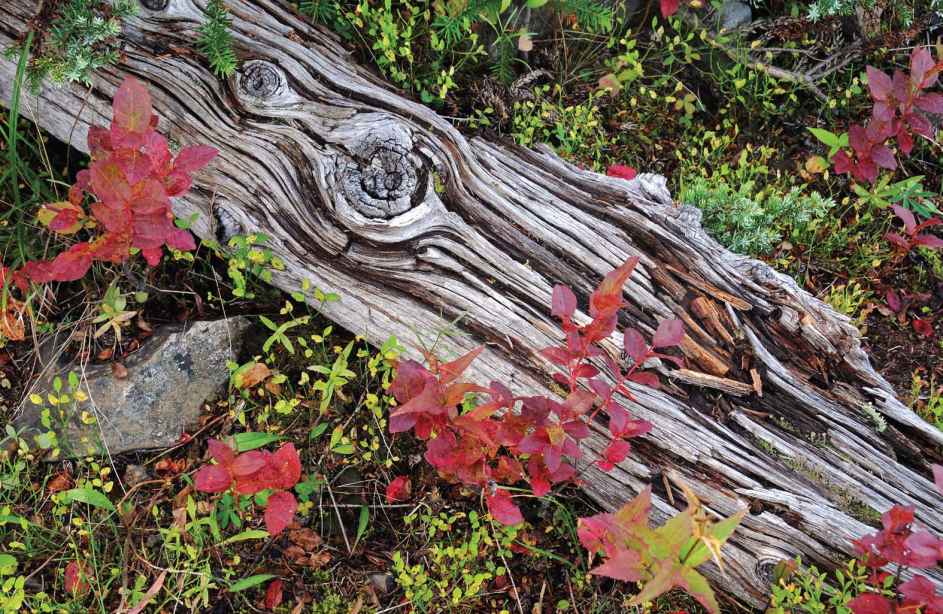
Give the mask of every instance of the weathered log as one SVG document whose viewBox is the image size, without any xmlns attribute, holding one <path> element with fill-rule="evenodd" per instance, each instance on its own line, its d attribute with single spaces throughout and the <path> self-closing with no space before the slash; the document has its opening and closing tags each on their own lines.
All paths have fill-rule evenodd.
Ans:
<svg viewBox="0 0 943 614">
<path fill-rule="evenodd" d="M 536 352 L 562 338 L 548 312 L 552 285 L 565 282 L 585 298 L 600 278 L 632 254 L 642 261 L 627 287 L 628 314 L 623 321 L 650 334 L 663 318 L 681 317 L 686 324 L 687 371 L 666 378 L 664 391 L 634 387 L 633 412 L 654 424 L 653 433 L 635 446 L 632 457 L 607 475 L 590 466 L 585 473 L 585 490 L 607 508 L 619 506 L 646 484 L 654 485 L 657 520 L 684 505 L 675 483 L 683 479 L 719 515 L 746 505 L 752 510 L 727 548 L 727 577 L 712 571 L 721 589 L 753 606 L 764 604 L 774 563 L 799 554 L 816 564 L 838 564 L 850 550 L 850 540 L 869 530 L 861 521 L 898 503 L 915 505 L 920 522 L 943 533 L 943 513 L 929 478 L 928 460 L 939 460 L 943 434 L 922 421 L 897 400 L 891 386 L 870 366 L 854 325 L 769 266 L 725 250 L 702 231 L 698 209 L 673 204 L 663 177 L 647 174 L 628 182 L 575 168 L 543 147 L 534 150 L 465 137 L 433 111 L 401 95 L 368 70 L 356 65 L 335 36 L 305 21 L 279 0 L 228 0 L 240 66 L 231 80 L 217 80 L 193 48 L 205 6 L 204 0 L 149 0 L 125 29 L 126 47 L 119 67 L 99 74 L 90 89 L 45 87 L 23 99 L 25 115 L 57 137 L 84 150 L 87 127 L 110 121 L 110 99 L 124 75 L 133 74 L 150 86 L 162 131 L 179 145 L 210 143 L 222 152 L 210 169 L 197 175 L 194 193 L 176 204 L 177 215 L 201 214 L 192 229 L 201 237 L 237 232 L 264 232 L 288 268 L 272 279 L 278 287 L 295 291 L 304 277 L 343 298 L 322 308 L 327 317 L 379 344 L 392 335 L 409 344 L 418 331 L 459 331 L 440 339 L 438 350 L 451 357 L 483 343 L 487 347 L 471 370 L 478 381 L 502 380 L 519 393 L 547 391 L 551 367 Z M 36 0 L 5 0 L 0 8 L 0 46 L 7 47 L 24 32 L 39 8 Z M 15 63 L 0 59 L 0 98 L 9 102 Z M 869 406 L 887 419 L 887 429 L 879 433 L 863 408 Z M 586 446 L 592 459 L 605 438 L 595 435 Z"/>
</svg>

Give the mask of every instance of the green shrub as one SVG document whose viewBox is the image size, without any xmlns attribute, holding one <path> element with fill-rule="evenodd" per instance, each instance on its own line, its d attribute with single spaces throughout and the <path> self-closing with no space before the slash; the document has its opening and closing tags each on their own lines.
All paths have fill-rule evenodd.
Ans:
<svg viewBox="0 0 943 614">
<path fill-rule="evenodd" d="M 42 39 L 28 68 L 27 75 L 31 87 L 35 90 L 45 78 L 58 85 L 74 82 L 89 83 L 93 72 L 117 61 L 122 20 L 136 13 L 137 3 L 133 0 L 114 0 L 110 2 L 102 0 L 68 0 L 61 8 L 47 30 L 41 33 Z M 10 49 L 8 53 L 18 53 L 19 49 Z"/>
<path fill-rule="evenodd" d="M 815 566 L 803 567 L 800 557 L 794 562 L 790 561 L 785 567 L 794 567 L 793 571 L 782 575 L 772 587 L 770 606 L 766 614 L 823 614 L 827 613 L 844 614 L 851 614 L 852 610 L 848 607 L 848 603 L 860 594 L 868 591 L 868 571 L 861 563 L 854 559 L 850 560 L 843 568 L 837 569 L 831 577 L 825 573 L 820 572 Z"/>
<path fill-rule="evenodd" d="M 807 233 L 812 222 L 822 218 L 835 205 L 834 201 L 815 192 L 803 194 L 800 188 L 794 187 L 786 193 L 771 187 L 757 192 L 755 182 L 751 180 L 742 183 L 735 189 L 723 179 L 696 177 L 683 187 L 680 198 L 683 202 L 700 208 L 703 213 L 704 226 L 711 235 L 731 250 L 753 256 L 768 254 L 784 238 Z"/>
</svg>

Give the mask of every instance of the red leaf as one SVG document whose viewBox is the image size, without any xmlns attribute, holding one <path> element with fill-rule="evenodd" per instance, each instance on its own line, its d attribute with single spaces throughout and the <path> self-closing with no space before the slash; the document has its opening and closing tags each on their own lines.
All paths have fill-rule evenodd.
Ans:
<svg viewBox="0 0 943 614">
<path fill-rule="evenodd" d="M 93 163 L 89 169 L 90 187 L 98 199 L 111 205 L 125 205 L 132 199 L 132 189 L 119 165 L 114 161 L 109 159 Z"/>
<path fill-rule="evenodd" d="M 66 251 L 61 253 L 54 259 L 48 263 L 50 279 L 37 279 L 27 270 L 27 266 L 34 263 L 28 263 L 24 268 L 24 272 L 37 282 L 48 281 L 74 281 L 82 278 L 91 266 L 92 259 L 89 253 L 90 244 L 82 242 L 73 245 Z"/>
<path fill-rule="evenodd" d="M 133 77 L 127 77 L 116 92 L 113 102 L 113 116 L 111 138 L 113 147 L 139 147 L 144 144 L 144 136 L 151 128 L 152 108 L 150 95 L 146 87 Z"/>
<path fill-rule="evenodd" d="M 680 4 L 680 0 L 660 0 L 660 8 L 663 18 L 666 18 L 676 13 Z"/>
<path fill-rule="evenodd" d="M 916 227 L 916 219 L 911 211 L 899 205 L 892 205 L 892 209 L 897 217 L 903 221 L 906 230 L 908 234 L 912 234 Z"/>
<path fill-rule="evenodd" d="M 895 313 L 899 313 L 902 308 L 902 303 L 901 299 L 899 295 L 896 291 L 892 289 L 888 289 L 886 292 L 886 301 L 890 309 Z"/>
<path fill-rule="evenodd" d="M 64 575 L 64 587 L 67 592 L 75 596 L 81 596 L 88 592 L 89 588 L 89 584 L 86 580 L 86 574 L 84 566 L 81 562 L 72 560 L 67 564 Z"/>
<path fill-rule="evenodd" d="M 189 173 L 199 170 L 208 164 L 219 152 L 213 147 L 202 145 L 184 147 L 174 161 L 173 170 L 178 172 Z"/>
<path fill-rule="evenodd" d="M 553 287 L 552 298 L 552 309 L 551 314 L 555 317 L 563 319 L 571 318 L 575 311 L 577 302 L 574 294 L 570 288 L 559 284 Z"/>
<path fill-rule="evenodd" d="M 264 607 L 270 610 L 274 610 L 283 602 L 283 580 L 276 578 L 270 582 L 267 588 L 264 600 Z"/>
<path fill-rule="evenodd" d="M 440 384 L 445 384 L 449 383 L 461 376 L 464 372 L 481 352 L 484 349 L 483 345 L 473 349 L 464 355 L 450 362 L 439 365 Z"/>
<path fill-rule="evenodd" d="M 658 377 L 655 373 L 644 371 L 646 372 L 637 372 L 632 374 L 629 378 L 632 381 L 646 386 L 656 390 L 660 388 L 660 381 Z"/>
<path fill-rule="evenodd" d="M 267 456 L 271 453 L 257 450 L 253 450 L 239 455 L 234 460 L 231 466 L 232 473 L 237 478 L 250 476 L 258 472 L 268 464 Z"/>
<path fill-rule="evenodd" d="M 910 60 L 910 78 L 913 85 L 920 89 L 925 89 L 933 86 L 938 78 L 939 71 L 934 69 L 935 63 L 928 47 L 918 46 L 913 49 Z"/>
<path fill-rule="evenodd" d="M 624 284 L 634 270 L 638 263 L 639 257 L 635 256 L 630 258 L 622 265 L 607 274 L 590 298 L 590 315 L 596 318 L 605 318 L 613 316 L 622 306 L 623 302 L 622 293 Z"/>
<path fill-rule="evenodd" d="M 834 170 L 836 174 L 843 174 L 850 173 L 852 169 L 852 163 L 850 158 L 844 150 L 840 150 L 834 155 L 833 160 Z"/>
<path fill-rule="evenodd" d="M 637 170 L 632 167 L 620 164 L 613 164 L 608 167 L 606 173 L 608 176 L 631 180 L 636 178 L 637 174 Z M 670 2 L 674 1 L 675 5 L 674 10 L 677 10 L 677 0 L 667 0 Z M 664 0 L 663 0 L 662 7 L 666 6 Z"/>
<path fill-rule="evenodd" d="M 927 93 L 929 94 L 924 94 L 915 99 L 915 105 L 920 109 L 929 113 L 938 114 L 943 114 L 943 94 L 935 93 Z"/>
<path fill-rule="evenodd" d="M 899 234 L 893 232 L 889 232 L 884 235 L 885 239 L 897 247 L 903 250 L 909 250 L 911 247 L 910 242 Z"/>
<path fill-rule="evenodd" d="M 914 237 L 914 241 L 915 245 L 920 245 L 932 249 L 943 249 L 943 239 L 935 235 L 923 233 L 925 234 L 919 234 Z"/>
<path fill-rule="evenodd" d="M 684 337 L 684 325 L 680 319 L 671 319 L 660 322 L 658 327 L 652 340 L 652 346 L 655 348 L 660 348 L 676 346 L 680 344 Z"/>
<path fill-rule="evenodd" d="M 280 490 L 273 493 L 269 496 L 267 506 L 264 515 L 265 525 L 270 535 L 275 536 L 282 532 L 292 521 L 298 505 L 296 499 L 290 492 Z"/>
<path fill-rule="evenodd" d="M 194 477 L 194 484 L 196 489 L 201 492 L 214 493 L 222 492 L 228 489 L 232 482 L 232 477 L 226 467 L 219 465 L 205 465 L 197 471 Z"/>
<path fill-rule="evenodd" d="M 640 332 L 633 328 L 629 328 L 624 331 L 623 338 L 623 344 L 626 354 L 631 357 L 635 364 L 639 364 L 643 363 L 647 356 L 648 348 L 646 341 Z"/>
<path fill-rule="evenodd" d="M 642 579 L 641 568 L 641 557 L 637 552 L 625 549 L 621 549 L 616 552 L 614 556 L 608 558 L 606 562 L 590 571 L 591 574 L 615 579 L 627 582 L 637 582 Z"/>
<path fill-rule="evenodd" d="M 535 456 L 531 458 L 528 464 L 528 479 L 534 495 L 538 497 L 542 497 L 550 491 L 551 485 L 550 476 L 545 464 Z"/>
<path fill-rule="evenodd" d="M 890 95 L 892 90 L 892 81 L 889 75 L 879 70 L 872 66 L 867 66 L 866 71 L 868 82 L 868 86 L 873 99 L 879 101 L 886 101 Z"/>
<path fill-rule="evenodd" d="M 611 471 L 615 466 L 626 458 L 631 449 L 631 445 L 623 439 L 615 439 L 608 445 L 603 454 L 603 458 L 597 460 L 598 466 L 604 471 Z"/>
<path fill-rule="evenodd" d="M 301 462 L 297 451 L 292 443 L 287 443 L 283 445 L 271 456 L 269 464 L 273 470 L 274 478 L 271 487 L 278 488 L 289 489 L 295 486 L 301 478 Z"/>
<path fill-rule="evenodd" d="M 166 243 L 168 247 L 181 251 L 192 251 L 197 248 L 192 235 L 189 231 L 182 229 L 174 228 L 166 238 Z"/>
<path fill-rule="evenodd" d="M 389 505 L 397 501 L 401 501 L 405 500 L 409 497 L 411 490 L 411 480 L 406 476 L 398 476 L 389 483 L 386 488 L 386 500 Z"/>
<path fill-rule="evenodd" d="M 890 149 L 883 145 L 876 145 L 871 150 L 871 158 L 878 166 L 889 170 L 893 170 L 897 168 L 896 160 Z"/>
<path fill-rule="evenodd" d="M 890 602 L 883 596 L 873 593 L 865 593 L 848 602 L 848 606 L 854 614 L 888 614 L 892 611 Z"/>
<path fill-rule="evenodd" d="M 523 522 L 523 517 L 518 507 L 513 503 L 512 498 L 509 492 L 503 489 L 498 488 L 493 495 L 486 496 L 486 502 L 489 512 L 494 519 L 505 525 L 515 525 Z"/>
<path fill-rule="evenodd" d="M 918 531 L 907 538 L 904 543 L 906 549 L 908 550 L 906 561 L 909 566 L 917 568 L 932 568 L 936 566 L 938 560 L 943 560 L 943 539 L 938 538 L 927 531 Z"/>
<path fill-rule="evenodd" d="M 928 338 L 933 337 L 934 333 L 934 329 L 932 324 L 932 320 L 929 319 L 913 318 L 912 325 L 915 331 L 921 335 Z"/>
<path fill-rule="evenodd" d="M 898 588 L 900 595 L 904 597 L 907 602 L 905 606 L 920 606 L 925 614 L 938 614 L 943 611 L 943 596 L 938 595 L 935 584 L 924 576 L 918 575 L 910 580 L 901 584 Z M 909 608 L 899 610 L 902 612 L 908 612 L 913 611 Z M 927 608 L 924 606 L 932 606 Z"/>
</svg>

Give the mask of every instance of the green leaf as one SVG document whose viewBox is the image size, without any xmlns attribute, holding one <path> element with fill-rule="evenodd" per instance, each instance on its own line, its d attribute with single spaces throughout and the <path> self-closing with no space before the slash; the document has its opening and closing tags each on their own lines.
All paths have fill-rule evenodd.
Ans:
<svg viewBox="0 0 943 614">
<path fill-rule="evenodd" d="M 18 564 L 16 558 L 11 555 L 5 554 L 0 554 L 0 576 L 11 575 L 15 572 Z"/>
<path fill-rule="evenodd" d="M 309 436 L 309 440 L 313 440 L 317 439 L 327 430 L 328 426 L 328 422 L 323 422 L 318 424 L 310 431 Z"/>
<path fill-rule="evenodd" d="M 746 514 L 746 510 L 744 509 L 719 522 L 713 524 L 708 532 L 708 536 L 718 542 L 718 546 L 722 546 L 727 541 Z M 684 559 L 686 567 L 694 568 L 705 562 L 711 557 L 710 550 L 706 545 L 703 540 L 698 540 Z"/>
<path fill-rule="evenodd" d="M 233 593 L 239 592 L 259 585 L 276 576 L 273 574 L 258 574 L 244 578 L 230 585 L 229 591 Z"/>
<path fill-rule="evenodd" d="M 355 541 L 355 547 L 365 533 L 368 526 L 370 517 L 369 508 L 365 505 L 360 508 L 357 531 Z"/>
<path fill-rule="evenodd" d="M 680 572 L 684 582 L 682 586 L 686 592 L 692 596 L 712 614 L 720 614 L 720 609 L 716 600 L 715 595 L 706 578 L 693 569 L 687 568 Z"/>
<path fill-rule="evenodd" d="M 63 503 L 81 502 L 92 506 L 111 511 L 116 509 L 106 495 L 95 489 L 87 487 L 83 488 L 75 488 L 61 493 L 60 497 Z"/>
<path fill-rule="evenodd" d="M 660 527 L 652 532 L 652 536 L 649 542 L 650 555 L 654 560 L 678 561 L 682 548 L 692 536 L 692 527 L 690 509 L 674 516 Z"/>
<path fill-rule="evenodd" d="M 807 129 L 820 141 L 828 147 L 838 147 L 840 143 L 838 135 L 825 129 L 817 128 L 810 128 Z"/>
<path fill-rule="evenodd" d="M 549 0 L 527 0 L 526 4 L 528 8 L 539 8 L 545 5 Z"/>
<path fill-rule="evenodd" d="M 345 455 L 350 455 L 354 453 L 355 449 L 352 443 L 348 443 L 346 444 L 342 444 L 332 448 L 331 451 L 338 454 Z"/>
<path fill-rule="evenodd" d="M 630 604 L 637 605 L 651 601 L 675 587 L 682 585 L 681 566 L 668 560 L 657 560 L 655 563 L 655 572 L 652 578 L 642 587 L 640 592 L 631 599 Z"/>
<path fill-rule="evenodd" d="M 220 545 L 224 545 L 234 543 L 256 539 L 263 539 L 269 537 L 269 533 L 264 530 L 254 529 L 250 529 L 228 538 L 226 540 L 222 541 Z"/>
<path fill-rule="evenodd" d="M 273 433 L 255 432 L 238 433 L 233 437 L 238 451 L 243 452 L 259 448 L 270 444 L 281 439 L 281 436 Z"/>
</svg>

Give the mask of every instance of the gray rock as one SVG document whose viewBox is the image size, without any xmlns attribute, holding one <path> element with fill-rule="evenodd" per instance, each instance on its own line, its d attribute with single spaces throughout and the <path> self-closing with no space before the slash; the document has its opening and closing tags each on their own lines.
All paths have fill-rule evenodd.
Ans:
<svg viewBox="0 0 943 614">
<path fill-rule="evenodd" d="M 161 328 L 136 352 L 126 359 L 127 377 L 117 378 L 109 365 L 98 365 L 86 368 L 79 385 L 89 399 L 69 407 L 64 419 L 53 418 L 51 426 L 57 435 L 62 453 L 67 456 L 124 452 L 131 450 L 168 447 L 198 421 L 202 402 L 213 396 L 228 379 L 227 361 L 235 359 L 249 322 L 245 317 L 195 322 L 184 327 L 168 326 Z M 41 408 L 27 402 L 24 412 L 17 420 L 18 426 L 47 431 L 41 424 Z M 50 375 L 33 390 L 45 399 L 51 391 L 54 376 Z M 65 383 L 70 370 L 82 373 L 74 364 L 56 365 L 55 371 Z M 81 417 L 84 410 L 97 419 L 91 424 L 83 424 Z"/>
<path fill-rule="evenodd" d="M 374 573 L 369 576 L 372 585 L 380 594 L 387 594 L 393 592 L 396 588 L 396 580 L 391 574 L 385 573 Z"/>
<path fill-rule="evenodd" d="M 750 5 L 736 0 L 727 0 L 721 7 L 719 14 L 720 25 L 722 29 L 727 30 L 733 29 L 752 21 L 752 11 Z"/>
</svg>

